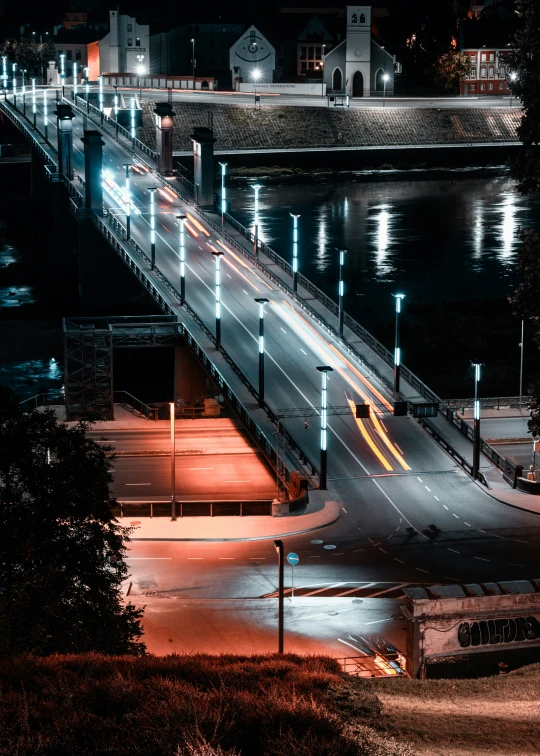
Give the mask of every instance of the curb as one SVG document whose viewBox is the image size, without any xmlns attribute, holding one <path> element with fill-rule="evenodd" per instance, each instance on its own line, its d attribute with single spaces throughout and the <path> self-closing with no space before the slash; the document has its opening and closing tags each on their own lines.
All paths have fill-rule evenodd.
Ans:
<svg viewBox="0 0 540 756">
<path fill-rule="evenodd" d="M 516 509 L 533 515 L 540 516 L 540 512 L 537 512 L 527 508 L 509 502 L 501 498 L 490 492 L 494 489 L 490 488 L 486 489 L 487 488 L 477 481 L 473 481 L 478 488 L 491 498 L 498 502 Z"/>
</svg>

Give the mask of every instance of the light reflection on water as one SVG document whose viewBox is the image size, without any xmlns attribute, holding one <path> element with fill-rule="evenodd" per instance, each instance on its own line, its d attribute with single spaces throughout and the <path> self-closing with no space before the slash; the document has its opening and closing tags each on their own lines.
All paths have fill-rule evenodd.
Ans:
<svg viewBox="0 0 540 756">
<path fill-rule="evenodd" d="M 260 194 L 260 224 L 266 242 L 290 262 L 292 247 L 292 228 L 289 212 L 299 213 L 299 270 L 332 296 L 337 278 L 337 249 L 348 249 L 346 269 L 347 294 L 352 295 L 346 305 L 352 315 L 360 305 L 377 315 L 384 313 L 392 290 L 397 284 L 408 293 L 408 300 L 415 298 L 430 302 L 451 298 L 465 299 L 480 296 L 505 297 L 515 281 L 514 264 L 519 241 L 516 234 L 519 227 L 540 228 L 540 201 L 520 196 L 514 186 L 502 168 L 476 176 L 462 172 L 449 172 L 432 178 L 425 174 L 419 179 L 370 180 L 263 185 Z M 228 193 L 232 214 L 247 226 L 253 224 L 253 190 L 246 184 L 231 187 Z"/>
</svg>

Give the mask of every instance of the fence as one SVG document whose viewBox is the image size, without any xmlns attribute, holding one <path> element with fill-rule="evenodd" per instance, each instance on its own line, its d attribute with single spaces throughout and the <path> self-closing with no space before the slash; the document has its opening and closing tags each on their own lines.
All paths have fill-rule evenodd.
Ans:
<svg viewBox="0 0 540 756">
<path fill-rule="evenodd" d="M 272 500 L 253 500 L 251 501 L 177 501 L 175 511 L 177 517 L 185 517 L 208 516 L 212 517 L 223 516 L 272 516 Z M 119 502 L 113 509 L 114 516 L 125 517 L 171 517 L 172 502 L 124 502 Z"/>
<path fill-rule="evenodd" d="M 59 394 L 48 393 L 43 392 L 18 402 L 19 406 L 23 412 L 29 412 L 41 406 L 60 405 L 64 405 L 64 396 Z"/>
<path fill-rule="evenodd" d="M 130 407 L 135 411 L 151 420 L 158 420 L 158 408 L 151 407 L 139 400 L 128 392 L 123 390 L 119 390 L 113 392 L 115 402 Z"/>
<path fill-rule="evenodd" d="M 516 408 L 528 408 L 531 402 L 531 397 L 527 396 L 515 397 L 491 397 L 479 399 L 482 409 L 495 409 L 499 410 L 501 407 Z M 474 398 L 466 398 L 464 399 L 448 399 L 444 401 L 445 406 L 452 409 L 457 409 L 463 411 L 466 409 L 473 409 L 474 405 Z"/>
</svg>

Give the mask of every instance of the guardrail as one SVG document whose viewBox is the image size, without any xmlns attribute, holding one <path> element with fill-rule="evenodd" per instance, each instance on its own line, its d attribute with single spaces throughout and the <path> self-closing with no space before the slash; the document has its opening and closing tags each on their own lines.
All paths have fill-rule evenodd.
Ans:
<svg viewBox="0 0 540 756">
<path fill-rule="evenodd" d="M 473 473 L 472 465 L 445 439 L 441 436 L 437 430 L 429 421 L 424 418 L 418 418 L 418 422 L 451 457 L 460 465 L 460 467 L 472 477 Z M 487 483 L 482 473 L 478 472 L 478 478 L 487 488 Z"/>
<path fill-rule="evenodd" d="M 268 460 L 275 469 L 277 465 L 276 450 L 241 402 L 192 334 L 184 324 L 180 324 L 182 335 L 203 366 L 214 380 L 246 426 L 248 430 L 263 450 Z M 98 229 L 154 298 L 165 313 L 173 315 L 176 313 L 151 280 L 147 272 L 151 270 L 151 261 L 139 245 L 132 239 L 128 241 L 118 239 L 105 222 L 102 216 L 92 211 L 92 220 Z M 220 353 L 254 398 L 258 398 L 258 392 L 229 354 L 220 346 Z M 288 431 L 280 425 L 288 446 L 299 456 L 302 461 L 310 466 L 313 474 L 318 474 L 318 469 L 310 460 Z M 181 306 L 181 298 L 179 293 L 156 266 L 152 272 L 177 302 L 177 306 Z M 211 342 L 215 344 L 215 337 L 209 329 L 185 300 L 183 306 Z M 277 425 L 278 418 L 266 403 L 263 408 L 271 421 Z M 121 223 L 110 213 L 107 216 L 123 235 L 125 230 Z M 142 265 L 138 264 L 125 246 L 126 244 L 139 255 Z M 290 471 L 286 465 L 287 483 L 290 478 Z"/>
<path fill-rule="evenodd" d="M 177 517 L 202 516 L 268 516 L 272 514 L 272 500 L 249 500 L 247 501 L 176 501 L 175 513 Z M 121 501 L 113 509 L 113 513 L 122 518 L 126 516 L 171 517 L 171 501 L 153 502 L 131 502 Z"/>
<path fill-rule="evenodd" d="M 518 408 L 521 407 L 528 408 L 532 400 L 529 396 L 515 397 L 493 397 L 483 398 L 479 399 L 481 408 L 487 409 L 489 408 L 498 410 L 502 407 Z M 467 398 L 463 399 L 450 399 L 444 400 L 445 407 L 461 410 L 462 412 L 466 409 L 473 409 L 474 405 L 474 398 Z"/>
<path fill-rule="evenodd" d="M 147 419 L 156 421 L 158 418 L 158 408 L 152 407 L 139 400 L 127 391 L 123 390 L 113 391 L 113 395 L 116 402 L 123 405 L 127 405 L 143 416 L 147 417 Z"/>
<path fill-rule="evenodd" d="M 42 142 L 39 141 L 34 132 L 33 125 L 29 126 L 25 123 L 25 119 L 17 114 L 16 108 L 12 109 L 6 101 L 0 101 L 0 108 L 7 116 L 17 128 L 23 131 L 34 147 L 37 150 L 47 163 L 52 162 L 54 163 L 54 159 L 45 149 Z M 57 151 L 48 141 L 47 144 L 52 152 L 57 153 Z"/>
<path fill-rule="evenodd" d="M 58 404 L 63 405 L 65 400 L 63 395 L 61 395 L 43 392 L 23 400 L 19 402 L 19 407 L 24 411 L 31 411 L 40 406 L 48 406 L 52 404 L 56 405 Z"/>
<path fill-rule="evenodd" d="M 450 408 L 443 408 L 442 411 L 448 421 L 452 423 L 460 432 L 465 437 L 473 444 L 474 439 L 474 430 L 463 418 L 459 417 L 458 413 Z M 481 438 L 481 452 L 494 464 L 501 470 L 505 471 L 505 458 L 500 455 L 495 449 Z"/>
</svg>

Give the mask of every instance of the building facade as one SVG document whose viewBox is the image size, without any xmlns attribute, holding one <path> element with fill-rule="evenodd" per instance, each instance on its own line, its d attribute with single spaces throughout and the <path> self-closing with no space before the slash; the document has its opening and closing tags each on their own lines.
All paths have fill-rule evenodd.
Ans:
<svg viewBox="0 0 540 756">
<path fill-rule="evenodd" d="M 462 53 L 468 58 L 471 67 L 470 72 L 460 83 L 460 93 L 464 96 L 497 96 L 511 95 L 511 82 L 509 76 L 511 71 L 510 62 L 512 50 L 507 46 L 502 49 L 483 47 L 479 49 L 463 49 Z"/>
<path fill-rule="evenodd" d="M 145 73 L 149 70 L 150 60 L 150 43 L 149 24 L 138 24 L 136 19 L 127 15 L 119 14 L 118 6 L 109 10 L 109 33 L 102 38 L 99 42 L 100 73 L 126 73 L 137 72 L 141 67 Z"/>
<path fill-rule="evenodd" d="M 324 82 L 329 92 L 344 92 L 353 97 L 367 97 L 374 93 L 394 94 L 394 57 L 372 38 L 371 6 L 347 6 L 346 38 L 324 57 Z M 385 87 L 384 80 L 385 74 L 388 78 Z"/>
<path fill-rule="evenodd" d="M 297 75 L 309 78 L 315 78 L 322 75 L 324 56 L 332 49 L 333 43 L 333 39 L 332 35 L 318 16 L 314 14 L 297 37 Z"/>
<path fill-rule="evenodd" d="M 247 29 L 230 49 L 230 67 L 233 86 L 238 82 L 273 83 L 276 64 L 276 53 L 274 48 L 270 43 L 254 25 Z"/>
</svg>

